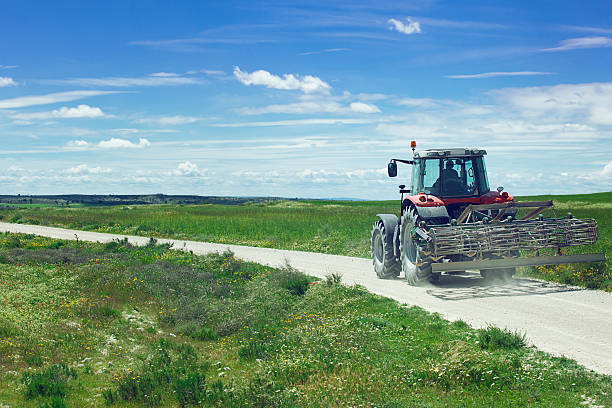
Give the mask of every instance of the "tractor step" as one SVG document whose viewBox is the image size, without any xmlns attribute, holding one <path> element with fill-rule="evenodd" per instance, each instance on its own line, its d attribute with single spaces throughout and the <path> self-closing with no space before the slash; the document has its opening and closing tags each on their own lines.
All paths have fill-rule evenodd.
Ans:
<svg viewBox="0 0 612 408">
<path fill-rule="evenodd" d="M 471 261 L 449 262 L 443 263 L 431 263 L 432 272 L 442 272 L 491 269 L 506 268 L 524 266 L 549 265 L 588 262 L 596 262 L 605 261 L 605 255 L 602 253 L 594 253 L 590 254 L 582 254 L 555 256 L 539 256 L 518 258 L 510 258 L 494 259 Z"/>
</svg>

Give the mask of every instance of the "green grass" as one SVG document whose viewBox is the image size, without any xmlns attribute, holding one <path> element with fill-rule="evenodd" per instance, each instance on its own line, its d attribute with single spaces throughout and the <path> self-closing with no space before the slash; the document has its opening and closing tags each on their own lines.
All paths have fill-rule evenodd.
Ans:
<svg viewBox="0 0 612 408">
<path fill-rule="evenodd" d="M 594 218 L 598 224 L 598 242 L 593 246 L 569 247 L 564 249 L 563 253 L 567 255 L 584 253 L 601 252 L 606 253 L 606 263 L 560 265 L 523 268 L 520 273 L 524 276 L 529 276 L 562 283 L 583 286 L 588 288 L 612 291 L 612 192 L 591 194 L 556 196 L 540 196 L 520 197 L 520 201 L 537 201 L 554 200 L 554 210 L 545 212 L 545 216 L 555 216 L 560 217 L 565 216 L 570 211 L 575 218 Z"/>
<path fill-rule="evenodd" d="M 363 202 L 337 201 L 307 201 L 280 201 L 268 203 L 250 203 L 239 205 L 160 205 L 70 208 L 26 208 L 0 211 L 3 221 L 57 226 L 95 231 L 169 238 L 189 239 L 212 242 L 319 252 L 368 258 L 370 254 L 370 231 L 378 213 L 398 213 L 399 200 Z M 547 216 L 563 216 L 569 212 L 579 218 L 596 218 L 599 228 L 599 241 L 595 246 L 567 248 L 566 253 L 608 252 L 612 245 L 612 192 L 592 194 L 559 196 L 517 197 L 519 201 L 553 199 L 555 204 L 555 211 L 546 213 Z M 566 283 L 612 291 L 612 262 L 609 255 L 605 264 L 585 264 L 537 268 L 524 268 L 520 274 Z"/>
<path fill-rule="evenodd" d="M 407 407 L 420 406 L 437 407 L 580 406 L 587 399 L 593 405 L 612 405 L 612 377 L 597 375 L 564 358 L 555 358 L 524 345 L 523 335 L 496 328 L 473 330 L 463 321 L 450 322 L 416 307 L 404 307 L 391 300 L 368 293 L 362 287 L 341 285 L 337 276 L 320 282 L 289 269 L 275 269 L 239 260 L 230 253 L 197 256 L 152 243 L 139 249 L 122 241 L 104 245 L 80 242 L 65 242 L 32 236 L 5 234 L 0 236 L 0 399 L 3 405 L 26 407 L 138 406 L 299 407 L 362 406 Z"/>
</svg>

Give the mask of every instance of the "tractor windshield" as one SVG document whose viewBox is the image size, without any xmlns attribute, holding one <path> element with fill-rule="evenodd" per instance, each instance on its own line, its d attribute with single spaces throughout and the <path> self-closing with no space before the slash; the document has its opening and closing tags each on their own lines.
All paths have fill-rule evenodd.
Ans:
<svg viewBox="0 0 612 408">
<path fill-rule="evenodd" d="M 428 159 L 424 160 L 420 163 L 419 175 L 418 192 L 423 192 L 435 195 L 439 197 L 460 197 L 479 196 L 489 191 L 489 189 L 484 162 L 481 156 L 477 157 L 445 158 Z"/>
</svg>

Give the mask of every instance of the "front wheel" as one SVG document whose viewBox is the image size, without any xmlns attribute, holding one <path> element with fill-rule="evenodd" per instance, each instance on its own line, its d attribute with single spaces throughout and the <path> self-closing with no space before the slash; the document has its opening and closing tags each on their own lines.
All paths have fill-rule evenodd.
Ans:
<svg viewBox="0 0 612 408">
<path fill-rule="evenodd" d="M 401 270 L 401 265 L 395 257 L 393 247 L 393 239 L 391 238 L 394 234 L 387 234 L 383 221 L 379 220 L 374 225 L 372 232 L 372 238 L 371 242 L 372 248 L 372 256 L 374 268 L 376 273 L 379 278 L 384 279 L 398 276 Z"/>
<path fill-rule="evenodd" d="M 404 212 L 401 219 L 400 234 L 400 250 L 401 266 L 407 282 L 413 286 L 421 282 L 432 278 L 431 262 L 429 262 L 423 258 L 420 247 L 414 241 L 414 230 L 421 220 L 420 219 L 414 208 L 407 208 Z"/>
</svg>

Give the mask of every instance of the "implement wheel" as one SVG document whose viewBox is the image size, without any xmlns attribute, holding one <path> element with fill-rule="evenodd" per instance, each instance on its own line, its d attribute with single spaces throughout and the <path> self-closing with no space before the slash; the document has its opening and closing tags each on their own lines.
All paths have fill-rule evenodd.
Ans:
<svg viewBox="0 0 612 408">
<path fill-rule="evenodd" d="M 516 272 L 516 267 L 509 267 L 507 268 L 500 268 L 494 269 L 480 270 L 481 276 L 486 280 L 494 280 L 507 281 L 512 279 Z M 518 251 L 511 251 L 509 255 L 514 257 L 518 257 L 520 255 Z M 490 259 L 499 259 L 499 256 L 490 256 Z"/>
<path fill-rule="evenodd" d="M 422 258 L 421 249 L 413 242 L 414 229 L 421 220 L 416 212 L 415 208 L 407 208 L 404 212 L 401 219 L 400 234 L 400 255 L 402 270 L 404 272 L 406 280 L 409 284 L 414 285 L 426 280 L 439 277 L 432 275 L 431 264 Z"/>
<path fill-rule="evenodd" d="M 376 273 L 379 278 L 384 279 L 398 276 L 401 270 L 401 265 L 395 257 L 393 247 L 393 234 L 387 234 L 383 220 L 378 220 L 374 225 L 372 232 L 372 237 L 371 241 L 372 249 L 372 255 L 374 268 Z"/>
<path fill-rule="evenodd" d="M 480 271 L 481 276 L 486 280 L 508 280 L 512 279 L 516 272 L 515 266 L 510 268 L 506 268 L 490 269 Z"/>
</svg>

